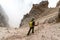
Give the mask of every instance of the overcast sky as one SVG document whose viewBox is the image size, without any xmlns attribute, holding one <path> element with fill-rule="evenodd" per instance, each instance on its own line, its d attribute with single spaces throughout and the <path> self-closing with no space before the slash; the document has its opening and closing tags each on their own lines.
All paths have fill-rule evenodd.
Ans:
<svg viewBox="0 0 60 40">
<path fill-rule="evenodd" d="M 23 15 L 29 12 L 32 7 L 32 4 L 35 4 L 41 2 L 43 0 L 0 0 L 0 5 L 2 6 L 9 18 L 9 23 L 11 26 L 12 27 L 18 27 L 20 23 L 20 21 L 23 17 Z M 48 0 L 49 2 L 49 7 L 55 7 L 57 2 L 60 0 Z"/>
</svg>

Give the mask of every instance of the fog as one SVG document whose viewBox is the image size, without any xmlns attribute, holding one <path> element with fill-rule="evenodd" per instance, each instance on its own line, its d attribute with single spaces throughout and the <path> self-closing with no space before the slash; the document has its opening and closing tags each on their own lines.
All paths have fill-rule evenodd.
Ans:
<svg viewBox="0 0 60 40">
<path fill-rule="evenodd" d="M 23 14 L 24 15 L 30 11 L 32 7 L 32 4 L 35 4 L 41 2 L 43 0 L 0 0 L 0 4 L 8 16 L 9 20 L 10 27 L 14 27 L 13 28 L 17 27 L 18 28 L 22 18 L 23 18 Z M 48 0 L 49 2 L 49 7 L 55 7 L 57 2 L 59 1 L 57 0 Z"/>
</svg>

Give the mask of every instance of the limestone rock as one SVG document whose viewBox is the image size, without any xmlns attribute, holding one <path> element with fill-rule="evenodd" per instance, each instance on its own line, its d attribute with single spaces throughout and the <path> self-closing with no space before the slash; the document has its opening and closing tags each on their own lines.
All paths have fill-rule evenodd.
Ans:
<svg viewBox="0 0 60 40">
<path fill-rule="evenodd" d="M 60 7 L 60 0 L 57 4 L 57 7 Z"/>
<path fill-rule="evenodd" d="M 23 26 L 21 25 L 27 24 L 28 24 L 28 23 L 31 19 L 32 18 L 34 17 L 35 19 L 39 18 L 39 17 L 48 7 L 48 3 L 49 5 L 48 1 L 42 1 L 41 3 L 37 4 L 33 4 L 33 6 L 29 13 L 25 15 L 24 16 L 22 20 L 20 25 Z"/>
</svg>

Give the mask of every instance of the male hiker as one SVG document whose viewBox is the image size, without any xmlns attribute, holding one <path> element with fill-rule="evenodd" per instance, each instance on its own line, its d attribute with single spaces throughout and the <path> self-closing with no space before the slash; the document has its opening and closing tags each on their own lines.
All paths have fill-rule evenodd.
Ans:
<svg viewBox="0 0 60 40">
<path fill-rule="evenodd" d="M 29 36 L 31 29 L 33 34 L 34 32 L 34 26 L 38 26 L 34 24 L 36 23 L 35 22 L 33 17 L 32 19 L 29 23 L 30 28 L 27 34 L 27 36 L 28 34 Z"/>
</svg>

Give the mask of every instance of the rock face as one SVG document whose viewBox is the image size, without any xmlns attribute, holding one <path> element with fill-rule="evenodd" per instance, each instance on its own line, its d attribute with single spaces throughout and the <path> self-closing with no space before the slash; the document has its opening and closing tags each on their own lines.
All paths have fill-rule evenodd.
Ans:
<svg viewBox="0 0 60 40">
<path fill-rule="evenodd" d="M 40 2 L 39 4 L 33 4 L 33 6 L 31 10 L 28 14 L 24 15 L 23 19 L 22 19 L 20 26 L 24 25 L 24 26 L 27 25 L 28 26 L 28 24 L 32 17 L 33 18 L 34 16 L 35 20 L 41 19 L 41 18 L 49 15 L 52 16 L 52 17 L 49 18 L 48 19 L 46 18 L 45 22 L 47 19 L 48 23 L 53 23 L 53 22 L 57 22 L 57 20 L 59 20 L 58 16 L 59 16 L 59 12 L 60 12 L 59 10 L 59 7 L 58 6 L 60 6 L 60 1 L 57 3 L 57 6 L 55 8 L 48 8 L 48 4 L 50 3 L 48 1 L 42 1 L 42 2 Z M 50 22 L 51 19 L 51 22 Z M 54 15 L 53 14 L 54 14 Z M 52 15 L 53 15 L 53 16 Z"/>
<path fill-rule="evenodd" d="M 39 18 L 39 17 L 48 7 L 48 3 L 49 5 L 48 1 L 42 1 L 41 3 L 37 4 L 33 4 L 33 6 L 31 10 L 28 14 L 24 15 L 24 16 L 20 25 L 28 24 L 28 23 L 31 19 L 32 18 L 34 17 L 35 19 Z"/>
<path fill-rule="evenodd" d="M 8 18 L 3 9 L 0 4 L 0 27 L 7 27 L 8 25 Z"/>
<path fill-rule="evenodd" d="M 57 7 L 60 7 L 60 0 L 57 4 Z"/>
</svg>

